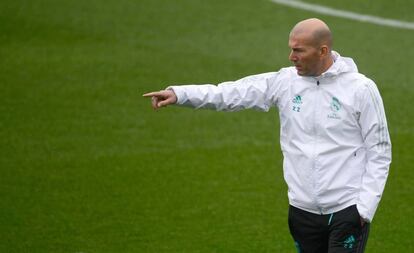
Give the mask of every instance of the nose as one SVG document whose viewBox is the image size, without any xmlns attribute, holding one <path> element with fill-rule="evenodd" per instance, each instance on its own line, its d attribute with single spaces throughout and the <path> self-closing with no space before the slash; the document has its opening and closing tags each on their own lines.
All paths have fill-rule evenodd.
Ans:
<svg viewBox="0 0 414 253">
<path fill-rule="evenodd" d="M 292 50 L 289 55 L 289 60 L 293 62 L 297 61 L 297 57 L 294 52 L 293 50 Z"/>
</svg>

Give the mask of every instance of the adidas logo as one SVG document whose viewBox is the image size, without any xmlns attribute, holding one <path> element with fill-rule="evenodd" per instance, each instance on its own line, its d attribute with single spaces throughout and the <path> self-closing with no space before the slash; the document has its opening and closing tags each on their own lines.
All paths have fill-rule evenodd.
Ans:
<svg viewBox="0 0 414 253">
<path fill-rule="evenodd" d="M 344 248 L 346 248 L 350 249 L 354 247 L 356 243 L 356 240 L 354 236 L 352 235 L 348 237 L 344 242 Z"/>
</svg>

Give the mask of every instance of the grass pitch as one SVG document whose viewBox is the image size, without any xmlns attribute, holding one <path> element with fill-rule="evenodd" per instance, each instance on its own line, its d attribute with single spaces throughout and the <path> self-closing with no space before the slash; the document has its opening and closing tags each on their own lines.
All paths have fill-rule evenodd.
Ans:
<svg viewBox="0 0 414 253">
<path fill-rule="evenodd" d="M 413 252 L 413 183 L 413 112 L 410 99 L 414 96 L 413 31 L 384 27 L 320 15 L 276 5 L 268 1 L 243 0 L 239 1 L 199 0 L 166 1 L 152 0 L 126 1 L 49 1 L 7 1 L 0 2 L 0 135 L 1 145 L 0 168 L 0 252 L 251 252 L 295 252 L 287 227 L 287 189 L 283 180 L 277 111 L 262 113 L 251 111 L 224 113 L 170 107 L 154 113 L 150 108 L 149 101 L 140 96 L 145 92 L 161 89 L 171 84 L 210 83 L 236 79 L 252 74 L 273 71 L 289 65 L 287 39 L 291 27 L 302 18 L 320 17 L 330 25 L 335 37 L 335 49 L 345 56 L 352 56 L 363 73 L 375 80 L 383 96 L 393 145 L 393 161 L 387 186 L 372 227 L 367 253 Z M 388 1 L 327 1 L 315 1 L 337 8 L 413 22 L 414 3 L 406 1 L 390 6 Z"/>
</svg>

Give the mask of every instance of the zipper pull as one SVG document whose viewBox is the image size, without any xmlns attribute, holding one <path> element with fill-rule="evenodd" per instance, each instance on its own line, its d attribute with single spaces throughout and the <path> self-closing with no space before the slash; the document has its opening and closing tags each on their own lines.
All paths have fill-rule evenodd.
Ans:
<svg viewBox="0 0 414 253">
<path fill-rule="evenodd" d="M 318 87 L 320 83 L 318 79 L 317 82 Z"/>
</svg>

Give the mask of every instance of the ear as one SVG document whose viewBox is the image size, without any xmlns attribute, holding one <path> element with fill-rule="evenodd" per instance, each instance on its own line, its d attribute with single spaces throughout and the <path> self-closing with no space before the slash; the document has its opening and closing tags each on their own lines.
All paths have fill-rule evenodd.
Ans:
<svg viewBox="0 0 414 253">
<path fill-rule="evenodd" d="M 322 45 L 320 48 L 320 56 L 323 57 L 327 56 L 329 52 L 329 49 L 327 45 Z"/>
</svg>

